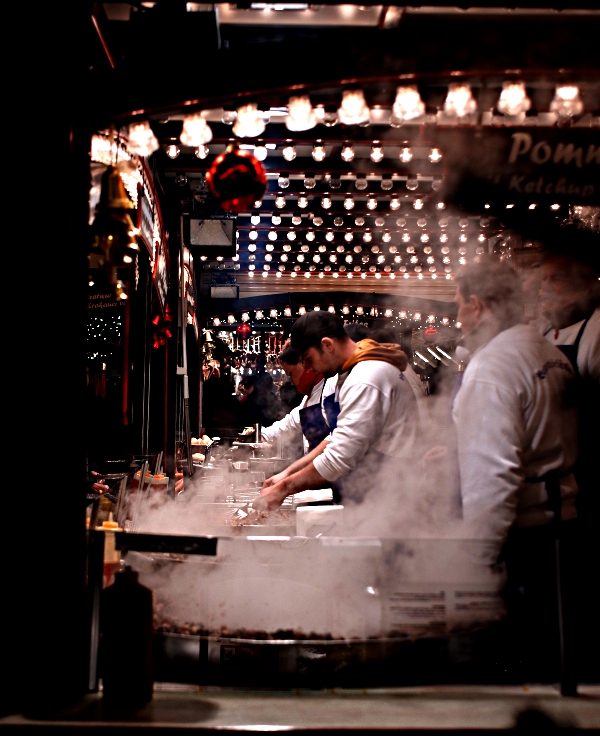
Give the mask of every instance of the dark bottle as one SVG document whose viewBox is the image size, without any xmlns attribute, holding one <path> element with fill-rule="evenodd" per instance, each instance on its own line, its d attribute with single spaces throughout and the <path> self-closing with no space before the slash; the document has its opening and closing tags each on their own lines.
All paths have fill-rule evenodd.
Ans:
<svg viewBox="0 0 600 736">
<path fill-rule="evenodd" d="M 153 620 L 153 592 L 138 582 L 138 574 L 127 565 L 124 570 L 115 574 L 114 583 L 103 590 L 101 600 L 101 635 L 99 668 L 103 684 L 103 699 L 106 704 L 125 707 L 141 705 L 152 700 L 153 691 L 152 654 Z"/>
</svg>

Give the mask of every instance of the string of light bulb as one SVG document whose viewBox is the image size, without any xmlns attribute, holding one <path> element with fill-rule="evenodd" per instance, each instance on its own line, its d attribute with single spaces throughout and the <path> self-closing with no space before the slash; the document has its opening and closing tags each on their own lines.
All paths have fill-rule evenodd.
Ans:
<svg viewBox="0 0 600 736">
<path fill-rule="evenodd" d="M 224 109 L 220 114 L 220 122 L 232 126 L 232 133 L 238 138 L 254 138 L 263 134 L 270 122 L 283 122 L 288 130 L 295 132 L 310 130 L 321 124 L 329 128 L 339 124 L 365 127 L 375 121 L 374 110 L 368 105 L 363 89 L 347 89 L 342 91 L 339 106 L 335 112 L 326 111 L 324 104 L 313 106 L 309 94 L 293 95 L 288 100 L 287 107 L 277 109 L 278 116 L 271 110 L 260 110 L 256 102 L 248 101 L 232 109 Z M 532 102 L 527 91 L 527 84 L 524 80 L 512 79 L 504 81 L 492 109 L 481 112 L 472 85 L 466 78 L 449 83 L 443 104 L 434 110 L 441 123 L 450 118 L 468 122 L 493 124 L 494 111 L 508 122 L 520 123 L 521 117 L 531 110 Z M 389 109 L 377 107 L 376 123 L 397 127 L 410 123 L 417 124 L 428 114 L 417 84 L 402 84 L 396 87 L 394 102 Z M 561 81 L 555 85 L 553 97 L 545 113 L 553 116 L 556 123 L 563 123 L 583 113 L 584 107 L 579 85 L 570 81 Z M 179 140 L 183 145 L 193 147 L 203 153 L 207 144 L 213 140 L 213 133 L 208 121 L 216 117 L 213 110 L 201 110 L 185 115 Z M 130 124 L 128 132 L 128 145 L 130 152 L 145 156 L 151 155 L 160 146 L 147 120 Z M 324 142 L 318 139 L 313 145 L 313 159 L 321 162 L 326 156 Z M 379 141 L 373 141 L 371 156 L 373 161 L 382 160 L 382 153 L 378 148 Z M 171 156 L 176 157 L 177 142 L 170 145 Z M 294 154 L 290 146 L 285 158 L 293 160 Z"/>
</svg>

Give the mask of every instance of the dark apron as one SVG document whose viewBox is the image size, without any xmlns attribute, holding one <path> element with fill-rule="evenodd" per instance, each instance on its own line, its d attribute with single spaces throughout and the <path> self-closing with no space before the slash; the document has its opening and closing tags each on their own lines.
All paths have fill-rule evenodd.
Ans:
<svg viewBox="0 0 600 736">
<path fill-rule="evenodd" d="M 327 429 L 326 434 L 318 441 L 320 442 L 337 427 L 337 420 L 341 410 L 339 402 L 335 400 L 335 393 L 325 397 L 322 403 L 323 411 L 325 412 L 326 422 L 322 419 L 321 404 L 318 405 L 321 420 Z M 339 479 L 330 483 L 333 493 L 333 503 L 338 504 L 342 501 L 343 487 L 342 480 Z M 302 424 L 302 416 L 301 421 Z"/>
<path fill-rule="evenodd" d="M 577 359 L 580 342 L 590 317 L 581 326 L 573 345 L 556 345 L 573 365 L 577 378 L 577 401 L 579 413 L 578 430 L 578 457 L 573 471 L 579 488 L 575 504 L 577 511 L 577 527 L 578 563 L 574 568 L 575 585 L 579 595 L 575 623 L 575 632 L 578 670 L 583 681 L 597 681 L 600 676 L 600 636 L 598 630 L 595 599 L 597 586 L 591 585 L 588 575 L 589 565 L 595 570 L 597 557 L 597 524 L 600 517 L 600 494 L 598 490 L 597 458 L 600 445 L 600 436 L 598 418 L 600 414 L 600 387 L 597 381 L 580 375 Z"/>
<path fill-rule="evenodd" d="M 321 402 L 299 410 L 300 422 L 303 434 L 307 441 L 310 451 L 317 447 L 330 433 L 330 428 L 324 418 L 321 407 Z"/>
</svg>

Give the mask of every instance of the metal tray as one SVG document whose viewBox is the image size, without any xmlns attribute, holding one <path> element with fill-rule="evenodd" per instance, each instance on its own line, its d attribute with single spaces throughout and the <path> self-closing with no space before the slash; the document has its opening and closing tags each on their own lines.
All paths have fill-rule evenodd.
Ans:
<svg viewBox="0 0 600 736">
<path fill-rule="evenodd" d="M 326 689 L 337 687 L 362 688 L 464 683 L 494 684 L 518 681 L 518 676 L 508 668 L 502 656 L 502 637 L 496 625 L 488 629 L 440 638 L 407 639 L 383 638 L 339 640 L 319 639 L 246 639 L 158 632 L 154 636 L 155 680 L 160 681 L 185 682 L 203 685 L 281 689 L 297 688 Z"/>
</svg>

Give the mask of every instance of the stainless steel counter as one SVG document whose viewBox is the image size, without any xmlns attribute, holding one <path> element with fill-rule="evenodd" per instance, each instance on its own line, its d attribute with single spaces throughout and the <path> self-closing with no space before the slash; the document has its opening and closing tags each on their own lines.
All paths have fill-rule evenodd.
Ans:
<svg viewBox="0 0 600 736">
<path fill-rule="evenodd" d="M 153 733 L 172 733 L 185 729 L 226 732 L 231 731 L 271 732 L 276 731 L 374 731 L 394 729 L 411 731 L 466 730 L 509 730 L 518 725 L 542 733 L 545 727 L 557 726 L 578 729 L 600 729 L 600 686 L 580 686 L 578 697 L 564 698 L 553 686 L 455 686 L 366 690 L 282 691 L 278 692 L 212 688 L 157 684 L 153 701 L 137 711 L 105 711 L 100 694 L 90 695 L 69 709 L 37 719 L 16 715 L 0 718 L 0 727 L 12 726 L 21 733 L 24 726 L 57 727 L 69 733 L 86 728 L 104 729 L 116 727 L 151 728 Z"/>
</svg>

